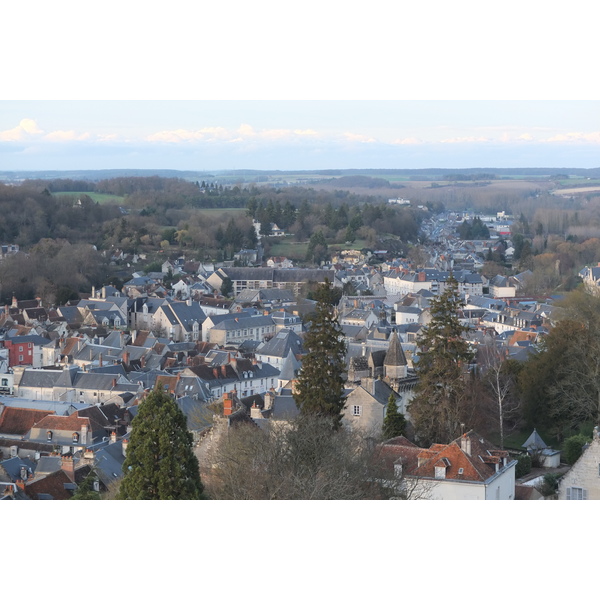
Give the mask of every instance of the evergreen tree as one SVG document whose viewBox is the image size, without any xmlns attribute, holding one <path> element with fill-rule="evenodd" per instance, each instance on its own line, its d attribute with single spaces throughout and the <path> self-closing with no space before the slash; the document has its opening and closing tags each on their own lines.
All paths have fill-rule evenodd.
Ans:
<svg viewBox="0 0 600 600">
<path fill-rule="evenodd" d="M 395 394 L 390 394 L 383 423 L 383 438 L 386 440 L 403 435 L 406 427 L 406 420 L 403 414 L 399 412 L 397 406 Z"/>
<path fill-rule="evenodd" d="M 94 483 L 97 478 L 95 471 L 92 469 L 90 472 L 78 486 L 76 493 L 70 498 L 73 500 L 101 500 L 99 492 L 94 490 Z"/>
<path fill-rule="evenodd" d="M 192 437 L 187 428 L 186 418 L 175 402 L 174 398 L 159 385 L 140 405 L 138 413 L 133 420 L 131 433 L 126 456 L 123 466 L 124 477 L 120 485 L 118 499 L 157 500 L 188 500 L 201 498 L 203 487 L 200 478 L 198 461 L 192 450 Z"/>
<path fill-rule="evenodd" d="M 229 278 L 224 278 L 221 287 L 221 293 L 224 297 L 228 297 L 232 294 L 233 290 L 233 283 L 231 279 Z"/>
<path fill-rule="evenodd" d="M 457 312 L 463 305 L 456 280 L 451 277 L 443 294 L 431 301 L 430 305 L 431 319 L 419 343 L 420 348 L 416 368 L 419 379 L 409 411 L 416 435 L 422 443 L 447 443 L 459 436 L 461 423 L 468 425 L 472 417 L 466 372 L 472 354 L 466 341 L 461 335 L 468 329 L 460 323 Z"/>
<path fill-rule="evenodd" d="M 317 304 L 315 313 L 311 316 L 309 328 L 304 340 L 304 346 L 307 352 L 302 361 L 302 366 L 293 395 L 297 405 L 303 415 L 317 415 L 329 417 L 333 420 L 335 428 L 339 428 L 345 403 L 343 374 L 345 370 L 345 363 L 344 359 L 346 351 L 342 330 L 335 314 L 335 310 L 331 300 L 333 296 L 332 286 L 327 280 L 315 293 Z"/>
</svg>

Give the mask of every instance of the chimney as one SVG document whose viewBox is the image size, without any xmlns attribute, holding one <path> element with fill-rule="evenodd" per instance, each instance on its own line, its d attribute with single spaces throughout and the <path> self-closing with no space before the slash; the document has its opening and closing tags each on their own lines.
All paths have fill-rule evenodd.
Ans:
<svg viewBox="0 0 600 600">
<path fill-rule="evenodd" d="M 222 365 L 221 366 L 221 373 L 223 377 L 226 377 L 226 365 L 224 364 Z"/>
<path fill-rule="evenodd" d="M 425 282 L 426 280 L 426 274 L 424 271 L 420 271 L 418 274 L 417 279 L 418 282 Z"/>
<path fill-rule="evenodd" d="M 109 444 L 113 444 L 116 443 L 117 439 L 117 435 L 114 431 L 110 433 L 110 435 Z"/>
<path fill-rule="evenodd" d="M 271 409 L 273 407 L 274 395 L 275 394 L 270 391 L 269 391 L 265 393 L 264 398 L 264 409 L 267 410 Z"/>
<path fill-rule="evenodd" d="M 80 443 L 84 445 L 87 445 L 87 438 L 88 428 L 85 424 L 81 426 Z"/>
<path fill-rule="evenodd" d="M 123 439 L 122 442 L 122 453 L 124 457 L 126 456 L 128 445 L 128 439 Z"/>
<path fill-rule="evenodd" d="M 16 486 L 21 490 L 24 492 L 25 490 L 25 481 L 22 479 L 17 479 L 15 482 Z"/>
<path fill-rule="evenodd" d="M 224 416 L 230 416 L 233 412 L 233 400 L 230 393 L 225 393 L 224 395 L 224 399 L 223 403 L 224 405 L 223 412 Z"/>
<path fill-rule="evenodd" d="M 63 456 L 61 463 L 61 468 L 67 475 L 73 483 L 75 478 L 74 475 L 74 462 L 72 457 L 68 456 Z"/>
<path fill-rule="evenodd" d="M 27 467 L 25 466 L 21 466 L 20 471 L 20 475 L 21 479 L 26 480 L 28 477 Z"/>
<path fill-rule="evenodd" d="M 127 366 L 129 366 L 129 362 L 130 354 L 129 352 L 123 352 L 122 359 L 123 363 Z"/>
<path fill-rule="evenodd" d="M 461 440 L 461 450 L 466 454 L 470 456 L 471 454 L 471 441 L 465 432 L 462 437 Z"/>
</svg>

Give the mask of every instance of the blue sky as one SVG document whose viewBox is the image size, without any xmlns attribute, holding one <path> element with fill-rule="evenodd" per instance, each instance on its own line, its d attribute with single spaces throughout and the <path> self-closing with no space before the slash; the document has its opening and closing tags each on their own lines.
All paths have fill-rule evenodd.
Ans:
<svg viewBox="0 0 600 600">
<path fill-rule="evenodd" d="M 108 0 L 97 11 L 71 0 L 61 0 L 62 12 L 41 1 L 25 8 L 15 3 L 2 9 L 6 26 L 0 44 L 5 60 L 0 85 L 0 170 L 125 168 L 218 169 L 275 169 L 481 167 L 600 167 L 600 82 L 595 76 L 596 29 L 585 0 L 564 4 L 506 0 L 500 7 L 469 0 L 392 3 L 376 0 L 368 4 L 306 1 L 300 10 L 283 11 L 274 0 L 237 1 L 208 6 L 173 0 L 168 5 L 146 5 L 143 12 L 133 5 Z"/>
<path fill-rule="evenodd" d="M 225 100 L 152 101 L 148 100 L 100 101 L 33 100 L 0 102 L 0 170 L 137 168 L 206 169 L 265 169 L 483 167 L 600 167 L 600 101 L 383 100 L 379 101 L 357 100 L 289 101 Z"/>
</svg>

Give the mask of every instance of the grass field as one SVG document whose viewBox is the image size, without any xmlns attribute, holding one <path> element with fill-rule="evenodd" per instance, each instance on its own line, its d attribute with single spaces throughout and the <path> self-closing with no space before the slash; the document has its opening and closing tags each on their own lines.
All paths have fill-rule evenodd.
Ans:
<svg viewBox="0 0 600 600">
<path fill-rule="evenodd" d="M 94 202 L 98 202 L 100 204 L 105 204 L 109 203 L 116 204 L 123 204 L 126 198 L 119 196 L 94 192 L 58 192 L 53 194 L 54 196 L 58 197 L 63 196 L 78 197 L 84 195 L 89 196 Z"/>
<path fill-rule="evenodd" d="M 270 253 L 273 256 L 284 256 L 292 260 L 304 260 L 308 246 L 308 242 L 279 241 L 273 244 L 272 242 Z M 329 250 L 334 252 L 343 250 L 354 249 L 363 249 L 366 245 L 366 241 L 361 239 L 351 244 L 332 244 L 328 246 Z"/>
</svg>

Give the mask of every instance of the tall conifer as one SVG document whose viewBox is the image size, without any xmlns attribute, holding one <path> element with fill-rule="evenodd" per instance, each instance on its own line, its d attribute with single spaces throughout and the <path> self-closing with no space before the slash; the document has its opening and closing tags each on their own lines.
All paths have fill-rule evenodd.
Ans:
<svg viewBox="0 0 600 600">
<path fill-rule="evenodd" d="M 124 477 L 121 482 L 118 499 L 157 500 L 200 499 L 203 489 L 200 477 L 198 461 L 192 450 L 192 437 L 188 430 L 185 416 L 175 402 L 172 396 L 159 385 L 140 405 L 138 412 L 133 420 L 126 458 L 123 465 Z"/>
<path fill-rule="evenodd" d="M 468 393 L 468 380 L 466 374 L 472 355 L 469 346 L 461 334 L 468 329 L 459 322 L 458 311 L 463 305 L 458 289 L 457 281 L 451 276 L 447 282 L 446 290 L 430 302 L 431 319 L 419 343 L 418 361 L 416 365 L 416 370 L 419 380 L 415 390 L 415 395 L 408 408 L 415 432 L 421 443 L 448 443 L 460 435 L 462 422 L 468 426 L 470 405 Z"/>
<path fill-rule="evenodd" d="M 346 349 L 342 330 L 335 314 L 335 309 L 331 302 L 333 289 L 330 282 L 320 285 L 315 295 L 317 302 L 316 310 L 310 321 L 309 329 L 303 342 L 307 353 L 303 358 L 301 370 L 293 394 L 296 403 L 302 414 L 309 415 L 321 415 L 332 418 L 336 428 L 340 426 L 345 402 L 344 395 L 344 380 L 342 376 L 345 370 L 345 357 Z"/>
</svg>

